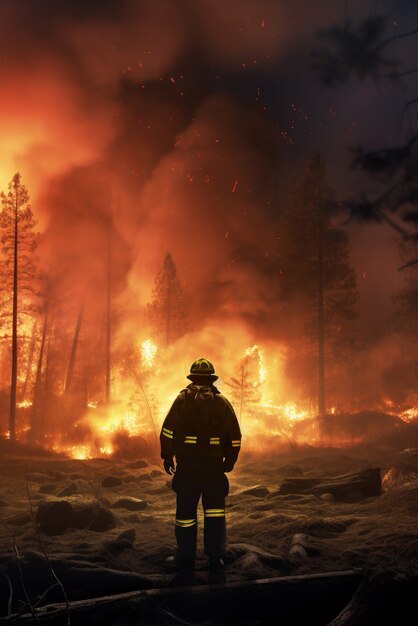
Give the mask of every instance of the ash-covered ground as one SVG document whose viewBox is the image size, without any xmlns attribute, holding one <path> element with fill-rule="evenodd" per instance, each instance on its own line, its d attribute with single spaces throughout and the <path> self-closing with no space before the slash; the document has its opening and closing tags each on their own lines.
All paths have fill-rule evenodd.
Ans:
<svg viewBox="0 0 418 626">
<path fill-rule="evenodd" d="M 228 550 L 226 556 L 226 581 L 233 581 L 344 570 L 355 568 L 395 570 L 407 575 L 418 569 L 418 455 L 415 450 L 381 449 L 359 446 L 344 449 L 296 448 L 271 455 L 243 453 L 233 473 L 229 474 L 230 494 L 227 499 Z M 32 601 L 44 603 L 62 600 L 61 590 L 55 585 L 32 522 L 27 484 L 31 495 L 33 513 L 36 518 L 40 503 L 59 499 L 72 505 L 54 517 L 47 509 L 41 519 L 41 538 L 47 553 L 71 600 L 172 584 L 174 575 L 166 569 L 165 558 L 175 552 L 174 529 L 175 498 L 170 479 L 162 470 L 159 460 L 71 460 L 54 456 L 30 456 L 3 451 L 0 464 L 0 511 L 2 520 L 0 550 L 1 615 L 7 615 L 11 584 L 13 610 L 18 610 L 23 597 L 22 578 Z M 328 494 L 297 493 L 279 494 L 281 485 L 289 478 L 328 478 L 379 466 L 383 480 L 382 494 L 366 498 L 355 489 L 339 500 Z M 202 549 L 202 514 L 200 510 L 199 557 L 195 574 L 196 584 L 208 581 Z M 307 534 L 305 550 L 291 550 L 295 535 Z"/>
</svg>

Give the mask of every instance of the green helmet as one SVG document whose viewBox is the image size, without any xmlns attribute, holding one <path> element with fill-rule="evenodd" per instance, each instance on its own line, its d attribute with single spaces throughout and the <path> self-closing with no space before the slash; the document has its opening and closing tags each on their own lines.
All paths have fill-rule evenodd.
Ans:
<svg viewBox="0 0 418 626">
<path fill-rule="evenodd" d="M 190 374 L 186 377 L 192 381 L 195 376 L 203 377 L 209 377 L 212 381 L 218 378 L 215 374 L 215 370 L 213 364 L 205 358 L 200 358 L 193 362 L 190 369 Z"/>
</svg>

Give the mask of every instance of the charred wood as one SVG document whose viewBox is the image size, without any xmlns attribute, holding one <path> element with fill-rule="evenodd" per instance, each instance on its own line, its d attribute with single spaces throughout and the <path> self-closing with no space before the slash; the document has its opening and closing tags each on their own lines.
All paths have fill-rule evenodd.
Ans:
<svg viewBox="0 0 418 626">
<path fill-rule="evenodd" d="M 264 619 L 274 619 L 290 625 L 300 624 L 303 616 L 309 615 L 311 625 L 327 623 L 349 600 L 361 581 L 361 574 L 352 570 L 321 574 L 305 575 L 207 585 L 142 590 L 97 598 L 70 602 L 69 607 L 72 625 L 83 624 L 183 624 L 204 622 L 242 624 L 257 619 L 259 624 Z M 65 603 L 46 605 L 36 610 L 36 617 L 42 623 L 61 624 L 66 615 Z M 33 623 L 32 615 L 27 613 L 1 618 L 0 625 Z M 328 602 L 323 602 L 325 596 Z"/>
<path fill-rule="evenodd" d="M 381 481 L 380 468 L 369 468 L 363 470 L 334 477 L 314 478 L 289 478 L 281 485 L 278 494 L 284 494 L 308 493 L 318 496 L 328 493 L 332 494 L 337 500 L 344 500 L 352 494 L 357 494 L 364 497 L 380 496 L 382 486 Z"/>
</svg>

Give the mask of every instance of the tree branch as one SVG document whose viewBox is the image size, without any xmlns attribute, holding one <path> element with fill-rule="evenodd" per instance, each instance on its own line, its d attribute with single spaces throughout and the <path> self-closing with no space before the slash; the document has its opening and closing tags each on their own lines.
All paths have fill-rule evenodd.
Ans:
<svg viewBox="0 0 418 626">
<path fill-rule="evenodd" d="M 17 545 L 16 540 L 16 536 L 14 532 L 7 523 L 3 519 L 2 522 L 13 538 L 14 545 L 13 545 L 17 563 L 19 575 L 20 582 L 26 599 L 26 603 L 35 622 L 38 624 L 40 623 L 30 599 L 24 580 L 22 568 L 20 563 L 21 557 Z"/>
<path fill-rule="evenodd" d="M 59 579 L 53 567 L 48 555 L 37 525 L 35 520 L 28 478 L 27 479 L 27 491 L 29 500 L 30 508 L 30 512 L 32 524 L 37 537 L 46 560 L 50 569 L 52 575 L 62 592 L 65 602 L 66 608 L 67 626 L 70 626 L 71 623 L 69 609 L 69 603 L 66 591 L 62 583 Z"/>
</svg>

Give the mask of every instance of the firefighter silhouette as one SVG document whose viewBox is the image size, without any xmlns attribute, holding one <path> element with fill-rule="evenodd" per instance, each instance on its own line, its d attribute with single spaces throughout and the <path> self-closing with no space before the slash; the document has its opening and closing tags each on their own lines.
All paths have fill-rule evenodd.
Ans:
<svg viewBox="0 0 418 626">
<path fill-rule="evenodd" d="M 231 472 L 237 460 L 241 444 L 241 433 L 235 413 L 230 403 L 213 384 L 217 379 L 212 363 L 201 357 L 192 364 L 188 378 L 192 381 L 176 398 L 163 424 L 160 436 L 161 446 L 161 455 L 164 460 L 164 469 L 169 475 L 174 474 L 172 486 L 177 495 L 177 505 L 175 527 L 175 533 L 177 544 L 177 552 L 172 561 L 177 567 L 193 567 L 195 559 L 197 535 L 197 507 L 201 496 L 204 513 L 204 550 L 209 559 L 210 570 L 223 569 L 222 554 L 225 548 L 226 534 L 225 509 L 225 497 L 228 493 L 229 485 L 225 472 Z M 174 456 L 177 461 L 174 469 Z"/>
</svg>

